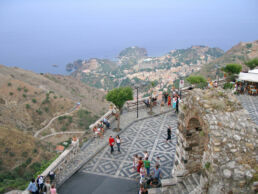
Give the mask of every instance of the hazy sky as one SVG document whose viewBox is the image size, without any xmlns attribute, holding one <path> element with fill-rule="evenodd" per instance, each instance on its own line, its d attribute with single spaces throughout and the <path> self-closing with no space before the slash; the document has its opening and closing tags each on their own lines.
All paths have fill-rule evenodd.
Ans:
<svg viewBox="0 0 258 194">
<path fill-rule="evenodd" d="M 213 47 L 217 47 L 227 50 L 240 41 L 252 41 L 258 39 L 258 0 L 136 0 L 33 0 L 0 0 L 0 64 L 15 66 L 39 72 L 64 73 L 66 64 L 79 58 L 102 57 L 109 58 L 116 57 L 121 50 L 127 47 L 134 45 L 147 48 L 149 55 L 153 56 L 167 53 L 169 50 L 177 48 L 185 48 L 195 45 L 205 45 Z M 53 63 L 59 65 L 59 68 L 52 67 Z"/>
</svg>

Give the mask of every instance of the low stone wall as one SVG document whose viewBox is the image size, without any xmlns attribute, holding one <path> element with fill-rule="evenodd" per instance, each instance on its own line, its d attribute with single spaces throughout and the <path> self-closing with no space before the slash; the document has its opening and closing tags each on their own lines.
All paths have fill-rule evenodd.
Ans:
<svg viewBox="0 0 258 194">
<path fill-rule="evenodd" d="M 100 121 L 103 121 L 104 118 L 108 119 L 111 124 L 115 119 L 115 117 L 113 113 L 113 110 L 110 110 L 101 117 L 99 118 L 101 119 L 99 119 L 94 123 L 89 126 L 89 129 L 92 131 L 95 126 L 97 126 Z"/>
</svg>

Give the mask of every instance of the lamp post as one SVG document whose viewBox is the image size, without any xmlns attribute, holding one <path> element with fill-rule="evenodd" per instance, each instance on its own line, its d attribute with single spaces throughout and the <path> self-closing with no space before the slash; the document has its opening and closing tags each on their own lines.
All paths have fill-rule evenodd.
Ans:
<svg viewBox="0 0 258 194">
<path fill-rule="evenodd" d="M 139 87 L 137 86 L 136 85 L 137 95 L 137 119 L 138 117 L 138 91 Z"/>
</svg>

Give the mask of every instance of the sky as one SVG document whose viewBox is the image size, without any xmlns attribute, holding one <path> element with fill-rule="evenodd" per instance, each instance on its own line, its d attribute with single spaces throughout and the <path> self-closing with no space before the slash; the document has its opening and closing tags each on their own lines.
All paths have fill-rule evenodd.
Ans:
<svg viewBox="0 0 258 194">
<path fill-rule="evenodd" d="M 132 46 L 137 46 L 146 48 L 150 56 L 159 56 L 165 54 L 173 49 L 187 48 L 193 45 L 204 45 L 212 47 L 218 47 L 226 51 L 239 42 L 244 42 L 258 40 L 258 0 L 252 0 L 107 0 L 21 0 L 0 0 L 0 65 L 15 66 L 40 73 L 65 73 L 65 65 L 77 59 L 86 59 L 96 57 L 114 59 L 122 49 Z M 54 63 L 58 68 L 52 67 Z"/>
</svg>

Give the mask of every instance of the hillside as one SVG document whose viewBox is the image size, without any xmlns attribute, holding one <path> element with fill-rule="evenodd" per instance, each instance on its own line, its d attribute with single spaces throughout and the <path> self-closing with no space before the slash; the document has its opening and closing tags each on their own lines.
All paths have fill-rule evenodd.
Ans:
<svg viewBox="0 0 258 194">
<path fill-rule="evenodd" d="M 157 57 L 148 57 L 146 48 L 134 47 L 129 47 L 122 50 L 118 55 L 117 60 L 113 61 L 106 59 L 100 59 L 78 60 L 72 63 L 67 64 L 67 68 L 68 72 L 74 71 L 70 74 L 77 79 L 81 80 L 91 86 L 102 89 L 107 90 L 120 86 L 133 86 L 136 80 L 145 84 L 149 85 L 150 81 L 154 81 L 163 78 L 165 85 L 174 80 L 187 75 L 200 69 L 201 65 L 208 63 L 224 54 L 224 51 L 218 48 L 212 48 L 205 46 L 195 46 L 185 49 L 179 49 L 173 50 L 163 56 Z M 166 78 L 162 75 L 167 72 Z M 149 73 L 151 72 L 156 72 L 153 74 Z"/>
<path fill-rule="evenodd" d="M 92 88 L 70 76 L 55 75 L 47 74 L 38 74 L 17 68 L 13 68 L 0 65 L 0 142 L 1 144 L 0 149 L 1 153 L 0 158 L 0 184 L 0 193 L 6 190 L 24 186 L 35 173 L 36 171 L 40 170 L 41 166 L 56 155 L 53 151 L 56 145 L 68 140 L 73 135 L 56 138 L 52 138 L 52 141 L 44 138 L 44 142 L 32 136 L 38 131 L 46 126 L 52 118 L 58 117 L 50 126 L 39 134 L 39 138 L 54 133 L 67 131 L 71 132 L 76 131 L 84 132 L 88 130 L 88 126 L 93 122 L 108 109 L 108 104 L 105 100 L 105 94 L 97 89 Z M 65 113 L 70 113 L 73 109 L 74 111 L 66 116 L 56 117 Z M 80 102 L 80 107 L 77 106 L 77 102 Z"/>
<path fill-rule="evenodd" d="M 219 67 L 225 66 L 226 64 L 235 63 L 240 64 L 243 66 L 243 70 L 247 70 L 247 67 L 243 64 L 247 61 L 251 59 L 256 58 L 258 57 L 258 40 L 251 42 L 241 42 L 238 44 L 234 46 L 223 55 L 220 57 L 203 66 L 201 70 L 200 71 L 201 74 L 205 76 L 212 76 L 214 77 L 216 73 L 216 69 Z"/>
<path fill-rule="evenodd" d="M 41 166 L 47 163 L 47 161 L 54 157 L 53 148 L 51 145 L 47 145 L 37 140 L 31 136 L 29 136 L 20 131 L 13 129 L 0 126 L 0 162 L 0 193 L 4 193 L 6 191 L 14 189 L 24 189 L 27 185 L 30 179 L 34 176 Z"/>
</svg>

